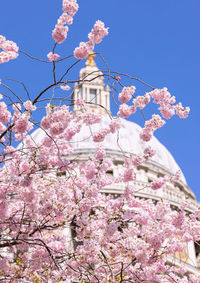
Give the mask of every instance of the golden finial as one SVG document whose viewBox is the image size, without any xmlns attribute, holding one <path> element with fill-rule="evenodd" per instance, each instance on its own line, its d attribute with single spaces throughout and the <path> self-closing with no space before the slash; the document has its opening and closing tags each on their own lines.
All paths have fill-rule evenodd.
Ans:
<svg viewBox="0 0 200 283">
<path fill-rule="evenodd" d="M 90 52 L 88 57 L 87 58 L 86 62 L 86 66 L 91 66 L 92 67 L 96 66 L 96 64 L 94 60 L 96 56 L 93 52 Z"/>
</svg>

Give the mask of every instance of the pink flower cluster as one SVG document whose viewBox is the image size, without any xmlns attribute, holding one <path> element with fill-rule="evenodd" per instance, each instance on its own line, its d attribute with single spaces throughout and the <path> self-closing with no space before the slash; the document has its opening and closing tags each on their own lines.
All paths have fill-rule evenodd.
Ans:
<svg viewBox="0 0 200 283">
<path fill-rule="evenodd" d="M 188 107 L 184 108 L 181 103 L 175 105 L 176 101 L 175 97 L 170 94 L 167 88 L 162 88 L 164 89 L 155 89 L 151 92 L 149 94 L 154 100 L 153 102 L 160 105 L 159 109 L 163 118 L 168 119 L 169 119 L 176 113 L 181 118 L 187 118 L 188 114 L 189 114 L 190 108 Z"/>
<path fill-rule="evenodd" d="M 161 128 L 165 123 L 164 119 L 163 121 L 162 118 L 161 119 L 160 115 L 153 114 L 152 117 L 153 118 L 145 122 L 145 127 L 150 129 L 154 131 L 157 129 Z"/>
<path fill-rule="evenodd" d="M 0 102 L 0 133 L 3 133 L 6 129 L 6 125 L 5 127 L 4 123 L 8 123 L 10 121 L 11 115 L 10 111 L 7 109 L 7 105 L 3 102 Z M 3 143 L 5 140 L 4 136 L 1 140 Z"/>
<path fill-rule="evenodd" d="M 150 99 L 150 95 L 148 94 L 143 95 L 145 96 L 137 96 L 133 101 L 135 107 L 140 107 L 138 108 L 143 109 L 148 103 L 149 105 Z"/>
<path fill-rule="evenodd" d="M 99 20 L 97 20 L 93 27 L 93 28 L 89 34 L 88 35 L 89 40 L 94 43 L 99 44 L 102 40 L 104 37 L 108 35 L 108 28 L 105 28 L 105 26 L 103 22 Z"/>
<path fill-rule="evenodd" d="M 77 98 L 75 102 L 76 105 L 79 106 L 83 106 L 85 102 L 84 99 L 80 98 Z"/>
<path fill-rule="evenodd" d="M 66 14 L 67 12 L 69 16 L 73 17 L 76 13 L 78 10 L 79 6 L 76 1 L 77 0 L 63 0 L 63 10 Z"/>
<path fill-rule="evenodd" d="M 41 126 L 46 130 L 48 130 L 52 137 L 59 135 L 64 132 L 65 129 L 68 125 L 70 121 L 70 118 L 71 116 L 69 112 L 69 108 L 65 105 L 64 105 L 61 107 L 54 107 L 52 110 L 51 105 L 48 105 L 46 109 L 47 113 L 48 114 L 44 117 L 43 118 L 41 122 Z"/>
<path fill-rule="evenodd" d="M 30 114 L 28 112 L 24 112 L 22 115 L 19 111 L 16 111 L 17 113 L 14 117 L 13 121 L 15 121 L 15 126 L 14 124 L 13 130 L 15 133 L 15 138 L 17 141 L 24 138 L 24 137 L 33 127 L 32 123 L 29 121 L 30 117 Z"/>
<path fill-rule="evenodd" d="M 143 160 L 142 156 L 138 155 L 136 155 L 133 159 L 133 165 L 136 167 L 141 165 L 143 161 Z"/>
<path fill-rule="evenodd" d="M 95 43 L 97 44 L 100 43 L 105 36 L 108 35 L 108 28 L 105 28 L 104 24 L 102 21 L 98 20 L 94 25 L 92 30 L 91 31 L 88 35 L 89 41 L 87 42 L 81 42 L 78 48 L 77 46 L 74 51 L 74 57 L 78 59 L 83 59 L 88 57 L 89 53 L 93 51 Z"/>
<path fill-rule="evenodd" d="M 6 38 L 4 36 L 0 35 L 0 48 L 1 48 L 4 50 L 0 52 L 0 63 L 4 63 L 7 62 L 12 59 L 16 59 L 18 56 L 18 51 L 19 49 L 16 43 L 12 41 L 6 40 Z"/>
<path fill-rule="evenodd" d="M 117 233 L 118 227 L 121 225 L 119 224 L 121 223 L 113 222 L 109 224 L 107 228 L 106 233 L 110 236 L 112 236 L 116 231 Z"/>
<path fill-rule="evenodd" d="M 47 55 L 47 56 L 50 62 L 51 60 L 51 62 L 55 61 L 60 58 L 60 55 L 56 54 L 52 52 L 49 52 Z"/>
<path fill-rule="evenodd" d="M 134 87 L 136 86 L 132 86 L 130 87 L 125 87 L 123 88 L 121 93 L 119 93 L 118 100 L 122 103 L 127 103 L 132 97 L 134 93 L 136 88 Z"/>
<path fill-rule="evenodd" d="M 154 100 L 154 103 L 159 104 L 160 104 L 160 108 L 159 109 L 163 118 L 168 119 L 169 119 L 175 114 L 174 105 L 173 105 L 176 101 L 174 95 L 172 98 L 171 95 L 168 91 L 167 88 L 162 88 L 164 89 L 156 89 L 151 92 L 150 93 L 150 94 Z"/>
<path fill-rule="evenodd" d="M 120 117 L 124 117 L 126 118 L 130 116 L 130 115 L 135 113 L 136 111 L 136 107 L 134 105 L 130 106 L 124 103 L 119 106 L 119 110 L 117 115 Z"/>
<path fill-rule="evenodd" d="M 96 142 L 102 142 L 105 138 L 106 136 L 109 132 L 109 130 L 107 129 L 102 129 L 100 130 L 93 135 L 93 141 Z"/>
<path fill-rule="evenodd" d="M 63 90 L 68 91 L 70 88 L 67 84 L 66 85 L 62 85 L 59 87 Z"/>
<path fill-rule="evenodd" d="M 190 111 L 190 108 L 188 107 L 184 108 L 181 103 L 179 103 L 175 106 L 176 112 L 176 114 L 181 118 L 187 118 Z"/>
<path fill-rule="evenodd" d="M 62 26 L 66 24 L 71 25 L 73 22 L 73 17 L 66 13 L 63 13 L 59 18 L 57 22 L 58 25 L 62 25 Z"/>
<path fill-rule="evenodd" d="M 78 59 L 83 59 L 88 57 L 89 53 L 93 51 L 94 47 L 94 44 L 91 44 L 91 42 L 80 42 L 79 47 L 76 47 L 74 51 L 74 57 Z"/>
<path fill-rule="evenodd" d="M 120 130 L 121 124 L 120 120 L 115 118 L 115 119 L 112 120 L 109 125 L 110 131 L 111 133 L 115 133 L 119 128 Z"/>
<path fill-rule="evenodd" d="M 121 126 L 120 120 L 118 119 L 112 119 L 110 123 L 108 128 L 103 128 L 98 131 L 95 133 L 94 133 L 93 137 L 93 141 L 96 142 L 102 142 L 108 134 L 112 133 L 112 134 L 116 132 Z"/>
<path fill-rule="evenodd" d="M 84 173 L 87 179 L 91 179 L 94 178 L 95 174 L 96 173 L 97 173 L 96 165 L 94 161 L 88 161 L 84 163 L 81 169 L 81 173 Z"/>
<path fill-rule="evenodd" d="M 62 14 L 58 20 L 56 25 L 52 33 L 52 36 L 55 41 L 60 44 L 61 43 L 65 40 L 67 36 L 68 28 L 66 25 L 66 24 L 71 25 L 73 22 L 73 17 L 76 13 L 78 10 L 79 6 L 76 1 L 77 0 L 63 0 L 63 9 L 64 13 Z"/>
<path fill-rule="evenodd" d="M 181 175 L 181 171 L 179 169 L 174 176 L 170 177 L 169 181 L 172 183 L 174 183 L 180 180 Z"/>
<path fill-rule="evenodd" d="M 129 106 L 127 103 L 131 98 L 135 90 L 134 86 L 130 87 L 124 87 L 121 93 L 120 92 L 118 98 L 121 103 L 124 103 L 119 106 L 118 116 L 128 118 L 132 114 L 136 112 L 137 108 L 143 109 L 150 102 L 150 98 L 153 97 L 153 102 L 161 105 L 158 109 L 161 113 L 162 117 L 166 119 L 170 119 L 175 113 L 181 118 L 187 118 L 189 113 L 190 109 L 189 107 L 184 108 L 181 103 L 175 105 L 176 100 L 174 96 L 173 96 L 168 92 L 167 88 L 159 89 L 155 89 L 151 92 L 147 93 L 143 96 L 137 96 L 133 101 L 133 105 Z M 159 128 L 163 126 L 165 123 L 159 115 L 153 115 L 151 120 L 145 122 L 145 126 L 140 135 L 141 139 L 144 141 L 149 141 L 152 137 L 154 131 Z"/>
<path fill-rule="evenodd" d="M 99 113 L 91 112 L 88 112 L 84 113 L 83 117 L 80 117 L 84 119 L 84 122 L 86 125 L 90 125 L 100 123 L 101 119 L 101 115 L 97 114 Z"/>
<path fill-rule="evenodd" d="M 144 158 L 147 160 L 155 155 L 156 151 L 155 153 L 155 149 L 154 151 L 151 147 L 149 147 L 145 149 L 144 152 Z"/>
<path fill-rule="evenodd" d="M 140 137 L 142 140 L 147 142 L 148 141 L 152 138 L 153 134 L 153 132 L 159 128 L 161 128 L 165 123 L 165 121 L 158 115 L 154 114 L 153 116 L 152 114 L 152 119 L 148 120 L 145 122 L 145 126 L 141 133 L 140 132 Z"/>
<path fill-rule="evenodd" d="M 52 33 L 52 36 L 55 41 L 60 44 L 66 39 L 68 30 L 68 27 L 63 25 L 57 24 L 54 29 Z"/>
<path fill-rule="evenodd" d="M 155 179 L 151 184 L 151 189 L 154 190 L 160 189 L 165 183 L 166 182 L 164 178 L 157 178 L 159 179 Z"/>
<path fill-rule="evenodd" d="M 139 165 L 149 157 L 153 157 L 154 151 L 150 148 L 146 148 L 143 154 L 126 158 L 123 165 L 124 169 L 118 179 L 109 172 L 113 167 L 112 161 L 106 157 L 106 151 L 97 145 L 96 151 L 90 156 L 89 160 L 72 158 L 71 139 L 75 134 L 79 132 L 82 125 L 89 125 L 94 122 L 100 123 L 100 118 L 89 112 L 74 115 L 67 106 L 60 107 L 48 105 L 45 116 L 42 120 L 42 126 L 47 134 L 43 140 L 34 140 L 32 135 L 23 140 L 22 146 L 20 150 L 8 145 L 3 152 L 10 158 L 5 158 L 5 165 L 0 171 L 1 183 L 0 206 L 1 220 L 4 224 L 4 232 L 2 236 L 6 244 L 8 236 L 15 241 L 20 232 L 20 239 L 25 239 L 23 243 L 18 245 L 23 255 L 23 259 L 20 264 L 28 264 L 23 271 L 23 278 L 31 282 L 30 273 L 34 271 L 41 282 L 48 280 L 53 283 L 58 280 L 79 282 L 81 275 L 84 280 L 93 282 L 94 276 L 86 270 L 84 265 L 94 263 L 93 272 L 100 282 L 109 282 L 112 276 L 108 269 L 98 267 L 105 264 L 105 256 L 109 262 L 116 263 L 121 262 L 128 263 L 134 260 L 135 264 L 127 265 L 123 278 L 128 281 L 130 277 L 133 282 L 162 282 L 169 273 L 175 278 L 178 273 L 176 266 L 169 266 L 166 257 L 184 249 L 189 241 L 199 240 L 200 236 L 199 219 L 199 213 L 186 215 L 183 210 L 177 212 L 171 209 L 170 204 L 163 200 L 155 203 L 151 200 L 142 199 L 134 196 L 135 189 L 130 185 L 126 186 L 124 194 L 120 195 L 116 198 L 111 195 L 102 193 L 109 185 L 113 185 L 119 182 L 132 182 L 134 178 L 134 167 Z M 59 255 L 68 256 L 68 241 L 66 241 L 65 227 L 65 223 L 71 223 L 76 235 L 74 241 L 82 243 L 76 247 L 76 259 L 72 255 L 65 264 L 62 257 L 59 262 Z M 3 271 L 7 275 L 16 272 L 16 264 L 10 261 L 11 256 L 19 256 L 14 249 L 9 248 L 7 253 L 10 257 L 5 256 L 1 262 Z M 32 105 L 30 101 L 24 103 L 26 110 L 22 115 L 20 105 L 15 104 L 13 108 L 15 112 L 13 121 L 17 124 L 25 113 L 29 118 Z M 52 258 L 44 246 L 36 245 L 32 249 L 32 243 L 36 243 L 41 240 L 50 249 L 56 263 L 64 265 L 65 271 L 52 270 Z M 109 134 L 114 133 L 120 126 L 120 119 L 112 119 L 104 131 Z M 159 190 L 171 177 L 155 179 L 151 184 L 152 190 Z M 162 124 L 158 117 L 152 116 L 151 120 L 145 124 L 154 130 Z M 114 283 L 118 281 L 121 268 L 118 264 L 111 265 Z M 23 133 L 27 125 L 27 120 L 19 122 L 19 130 Z M 51 281 L 43 276 L 44 267 L 50 270 L 48 274 Z M 48 218 L 48 227 L 44 226 L 40 219 Z M 25 213 L 25 219 L 21 218 L 26 204 Z M 183 276 L 176 282 L 182 282 Z M 38 231 L 38 222 L 40 226 L 41 231 Z M 12 194 L 12 197 L 8 199 L 8 194 Z M 30 243 L 26 241 L 28 235 Z M 177 176 L 172 178 L 176 181 Z"/>
<path fill-rule="evenodd" d="M 7 106 L 5 103 L 6 102 L 0 102 L 0 122 L 4 123 L 8 123 L 11 117 L 11 113 L 8 111 Z"/>
<path fill-rule="evenodd" d="M 97 147 L 96 150 L 95 158 L 98 160 L 101 159 L 103 159 L 106 153 L 104 149 L 100 147 Z"/>
<path fill-rule="evenodd" d="M 134 161 L 132 158 L 126 158 L 124 164 L 125 169 L 124 169 L 122 173 L 121 172 L 119 176 L 116 181 L 117 182 L 130 182 L 134 180 L 135 179 L 134 166 L 135 168 Z"/>
<path fill-rule="evenodd" d="M 27 111 L 35 111 L 36 110 L 36 106 L 34 105 L 33 105 L 32 101 L 29 100 L 25 102 L 24 101 L 23 105 Z"/>
<path fill-rule="evenodd" d="M 172 222 L 175 227 L 177 228 L 181 228 L 184 223 L 185 219 L 185 214 L 184 210 L 181 209 L 181 211 L 177 213 L 176 211 L 176 216 L 174 217 L 173 222 Z"/>
<path fill-rule="evenodd" d="M 134 169 L 132 168 L 126 168 L 123 174 L 123 182 L 129 182 L 134 180 Z"/>
<path fill-rule="evenodd" d="M 148 94 L 143 95 L 145 96 L 139 96 L 134 99 L 133 100 L 133 105 L 130 106 L 126 104 L 133 96 L 135 92 L 135 86 L 130 86 L 132 87 L 125 87 L 123 88 L 121 93 L 119 93 L 118 100 L 122 103 L 123 103 L 119 108 L 118 116 L 124 117 L 128 117 L 132 114 L 136 112 L 137 108 L 143 109 L 150 101 L 150 95 Z"/>
</svg>

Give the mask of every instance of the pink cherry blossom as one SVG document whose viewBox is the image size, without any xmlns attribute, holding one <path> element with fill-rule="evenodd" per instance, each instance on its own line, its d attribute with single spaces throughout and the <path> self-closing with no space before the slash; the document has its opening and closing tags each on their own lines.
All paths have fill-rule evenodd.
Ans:
<svg viewBox="0 0 200 283">
<path fill-rule="evenodd" d="M 75 15 L 78 10 L 79 6 L 76 1 L 77 0 L 63 0 L 63 10 L 64 12 L 69 14 L 72 18 Z"/>
<path fill-rule="evenodd" d="M 93 51 L 95 43 L 97 44 L 101 42 L 104 36 L 106 36 L 108 33 L 108 28 L 106 28 L 104 27 L 104 23 L 100 21 L 97 21 L 94 26 L 92 30 L 89 34 L 88 37 L 89 37 L 89 41 L 87 42 L 80 42 L 79 47 L 76 47 L 74 51 L 74 57 L 78 59 L 84 59 L 88 57 L 89 53 Z"/>
<path fill-rule="evenodd" d="M 149 105 L 150 100 L 150 96 L 148 93 L 143 96 L 138 96 L 134 99 L 133 100 L 134 106 L 136 107 L 140 107 L 138 108 L 143 109 L 148 103 Z"/>
<path fill-rule="evenodd" d="M 11 114 L 9 110 L 8 112 L 7 105 L 5 104 L 6 103 L 2 101 L 1 103 L 0 101 L 0 122 L 4 123 L 8 123 L 11 117 Z"/>
<path fill-rule="evenodd" d="M 134 157 L 133 160 L 133 165 L 137 167 L 138 166 L 142 164 L 143 160 L 142 156 L 138 155 Z"/>
<path fill-rule="evenodd" d="M 0 51 L 0 63 L 5 63 L 13 59 L 16 59 L 18 57 L 18 53 L 10 51 L 6 52 L 2 51 L 1 53 Z"/>
<path fill-rule="evenodd" d="M 67 91 L 71 88 L 67 85 L 62 85 L 59 87 L 63 90 Z"/>
<path fill-rule="evenodd" d="M 127 103 L 132 97 L 134 93 L 136 88 L 134 87 L 136 86 L 133 86 L 129 87 L 125 87 L 123 88 L 121 94 L 120 92 L 118 98 L 121 103 Z"/>
<path fill-rule="evenodd" d="M 175 113 L 175 107 L 171 105 L 164 105 L 160 106 L 159 110 L 160 110 L 162 117 L 166 119 L 170 119 Z"/>
<path fill-rule="evenodd" d="M 60 24 L 57 24 L 54 29 L 52 33 L 52 36 L 55 41 L 60 44 L 66 39 L 68 30 L 68 27 Z"/>
<path fill-rule="evenodd" d="M 152 117 L 152 119 L 146 121 L 145 124 L 145 128 L 150 128 L 148 129 L 155 130 L 161 128 L 165 123 L 165 121 L 161 119 L 160 115 L 153 114 Z"/>
<path fill-rule="evenodd" d="M 79 45 L 79 47 L 76 47 L 74 51 L 74 57 L 78 59 L 83 59 L 87 58 L 89 54 L 91 51 L 91 50 L 87 43 L 83 42 L 82 41 Z"/>
<path fill-rule="evenodd" d="M 97 44 L 101 42 L 104 36 L 108 35 L 108 28 L 105 28 L 105 26 L 103 22 L 99 20 L 94 24 L 92 31 L 91 31 L 88 36 L 89 40 L 91 40 L 93 42 Z"/>
<path fill-rule="evenodd" d="M 177 213 L 175 217 L 174 217 L 172 222 L 175 227 L 178 228 L 182 228 L 183 223 L 184 224 L 185 217 L 185 213 L 182 209 L 179 213 Z"/>
<path fill-rule="evenodd" d="M 75 104 L 79 106 L 83 106 L 85 102 L 82 98 L 77 98 L 75 102 Z"/>
<path fill-rule="evenodd" d="M 13 128 L 14 132 L 16 132 L 18 134 L 22 134 L 26 133 L 31 130 L 33 126 L 32 123 L 29 122 L 29 118 L 25 113 L 23 114 L 16 120 L 15 125 Z"/>
<path fill-rule="evenodd" d="M 106 129 L 102 129 L 100 130 L 93 135 L 93 141 L 96 142 L 102 142 L 105 138 L 105 136 L 110 132 Z"/>
<path fill-rule="evenodd" d="M 1 48 L 4 50 L 0 52 L 0 63 L 4 63 L 7 62 L 12 59 L 16 59 L 18 56 L 18 52 L 19 48 L 15 42 L 7 40 L 6 39 L 4 36 L 0 35 L 0 48 Z"/>
<path fill-rule="evenodd" d="M 60 55 L 56 54 L 52 52 L 49 52 L 47 55 L 48 59 L 52 62 L 55 61 L 60 58 Z"/>
<path fill-rule="evenodd" d="M 50 118 L 46 116 L 45 118 L 44 116 L 41 122 L 41 124 L 44 129 L 48 129 L 50 127 L 51 123 L 50 119 L 48 119 Z"/>
<path fill-rule="evenodd" d="M 6 38 L 4 36 L 0 35 L 0 48 L 2 45 L 6 40 Z"/>
<path fill-rule="evenodd" d="M 133 181 L 134 179 L 134 172 L 133 168 L 128 168 L 126 169 L 125 169 L 123 177 L 123 181 L 126 182 Z"/>
<path fill-rule="evenodd" d="M 150 147 L 148 147 L 144 150 L 145 158 L 146 159 L 150 158 L 148 157 L 152 157 L 156 154 L 155 150 Z"/>
<path fill-rule="evenodd" d="M 31 111 L 35 111 L 36 110 L 36 106 L 34 105 L 33 105 L 32 101 L 28 100 L 29 101 L 24 102 L 23 106 L 24 106 L 26 110 Z"/>
<path fill-rule="evenodd" d="M 188 107 L 184 108 L 180 102 L 179 105 L 178 103 L 175 107 L 176 111 L 176 113 L 180 118 L 187 118 L 190 111 L 190 108 Z"/>
<path fill-rule="evenodd" d="M 115 118 L 115 119 L 112 120 L 109 125 L 110 131 L 111 133 L 115 133 L 119 128 L 120 130 L 121 124 L 120 120 Z"/>
<path fill-rule="evenodd" d="M 66 24 L 71 25 L 73 22 L 73 17 L 66 13 L 63 13 L 59 18 L 57 22 L 57 24 L 65 26 L 64 25 Z"/>
<path fill-rule="evenodd" d="M 11 52 L 18 53 L 19 48 L 16 43 L 12 41 L 7 40 L 5 41 L 1 44 L 1 48 L 6 52 L 10 52 L 9 51 Z"/>
<path fill-rule="evenodd" d="M 164 185 L 165 181 L 163 178 L 159 178 L 155 180 L 151 183 L 151 186 L 152 190 L 156 190 L 159 189 Z"/>
<path fill-rule="evenodd" d="M 141 132 L 140 134 L 140 138 L 144 141 L 146 142 L 150 141 L 151 137 L 152 139 L 153 133 L 152 129 L 148 128 L 144 128 Z"/>
<path fill-rule="evenodd" d="M 96 150 L 96 153 L 95 158 L 98 159 L 103 159 L 106 153 L 105 150 L 100 147 L 99 146 Z"/>
<path fill-rule="evenodd" d="M 125 104 L 120 105 L 119 109 L 118 116 L 123 117 L 129 117 L 131 115 L 132 111 L 131 107 L 124 103 Z"/>
<path fill-rule="evenodd" d="M 63 123 L 61 122 L 55 122 L 51 124 L 50 133 L 52 136 L 59 135 L 62 133 L 63 133 L 64 129 L 65 129 Z"/>
<path fill-rule="evenodd" d="M 111 236 L 116 232 L 120 224 L 116 222 L 113 222 L 109 224 L 106 232 L 107 232 L 108 235 Z"/>
</svg>

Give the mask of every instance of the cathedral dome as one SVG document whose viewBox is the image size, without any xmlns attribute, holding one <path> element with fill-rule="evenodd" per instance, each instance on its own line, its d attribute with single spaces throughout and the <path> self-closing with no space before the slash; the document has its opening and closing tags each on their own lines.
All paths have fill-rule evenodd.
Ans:
<svg viewBox="0 0 200 283">
<path fill-rule="evenodd" d="M 150 159 L 137 168 L 135 172 L 135 179 L 134 184 L 139 190 L 138 196 L 157 199 L 162 198 L 168 200 L 175 205 L 183 201 L 188 196 L 191 200 L 191 205 L 196 208 L 195 196 L 188 186 L 183 173 L 170 152 L 167 149 L 155 136 L 148 142 L 143 142 L 140 138 L 141 127 L 135 123 L 119 117 L 121 125 L 120 129 L 114 134 L 108 134 L 102 143 L 97 143 L 93 142 L 93 135 L 101 129 L 107 129 L 111 121 L 110 108 L 110 88 L 105 85 L 102 72 L 98 69 L 94 60 L 95 55 L 90 53 L 85 65 L 79 72 L 79 82 L 74 85 L 72 97 L 75 101 L 81 98 L 87 103 L 83 108 L 88 108 L 92 112 L 100 114 L 101 122 L 96 124 L 87 125 L 83 125 L 79 133 L 75 134 L 70 142 L 72 146 L 77 160 L 88 160 L 95 151 L 96 146 L 100 145 L 106 150 L 107 156 L 113 160 L 113 168 L 111 168 L 109 173 L 116 177 L 122 172 L 123 168 L 124 156 L 137 155 L 143 155 L 145 148 L 150 147 L 157 153 Z M 173 185 L 166 185 L 163 189 L 158 192 L 151 189 L 150 183 L 155 179 L 166 175 L 170 176 L 174 175 L 180 170 L 180 180 Z M 32 133 L 32 137 L 35 142 L 39 144 L 46 134 L 41 128 Z M 108 193 L 123 193 L 123 186 L 119 188 L 115 188 L 107 189 Z M 75 103 L 73 111 L 82 111 Z"/>
<path fill-rule="evenodd" d="M 114 134 L 108 134 L 103 142 L 99 143 L 106 151 L 110 155 L 120 155 L 127 154 L 138 155 L 143 154 L 145 148 L 149 146 L 157 153 L 147 162 L 159 168 L 161 168 L 169 174 L 172 175 L 176 174 L 177 170 L 181 172 L 180 180 L 186 185 L 186 180 L 180 168 L 171 154 L 163 144 L 154 136 L 149 142 L 142 142 L 139 136 L 142 129 L 139 125 L 133 122 L 120 118 L 121 128 Z M 80 153 L 88 154 L 93 153 L 95 149 L 98 144 L 92 141 L 94 133 L 100 130 L 100 129 L 108 127 L 111 120 L 108 115 L 102 115 L 100 124 L 87 125 L 83 125 L 79 133 L 74 136 L 71 142 L 75 154 L 82 154 Z M 32 133 L 32 137 L 35 142 L 38 143 L 44 138 L 45 134 L 41 129 L 39 129 Z"/>
<path fill-rule="evenodd" d="M 149 142 L 142 142 L 139 135 L 142 129 L 139 125 L 133 122 L 120 118 L 121 126 L 117 133 L 113 134 L 109 134 L 101 144 L 108 154 L 116 154 L 120 155 L 127 154 L 138 155 L 143 154 L 144 150 L 149 146 L 154 149 L 156 153 L 149 162 L 158 167 L 160 167 L 168 173 L 174 175 L 177 171 L 181 172 L 180 178 L 182 182 L 186 184 L 186 180 L 182 172 L 180 168 L 171 154 L 163 144 L 154 136 Z M 83 153 L 94 151 L 97 144 L 92 141 L 92 135 L 97 131 L 103 128 L 106 128 L 111 120 L 107 115 L 103 115 L 101 119 L 101 123 L 92 125 L 90 127 L 84 126 L 78 134 L 74 137 L 73 142 L 73 147 L 76 153 L 81 152 L 85 152 Z"/>
</svg>

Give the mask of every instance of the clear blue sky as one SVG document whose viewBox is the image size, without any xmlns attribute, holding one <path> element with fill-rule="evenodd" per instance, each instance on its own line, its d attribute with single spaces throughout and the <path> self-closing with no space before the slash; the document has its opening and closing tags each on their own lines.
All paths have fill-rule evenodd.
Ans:
<svg viewBox="0 0 200 283">
<path fill-rule="evenodd" d="M 167 87 L 171 93 L 177 97 L 177 101 L 182 101 L 183 105 L 191 107 L 191 114 L 187 120 L 174 118 L 162 129 L 156 135 L 159 139 L 171 152 L 185 174 L 188 184 L 200 200 L 199 180 L 200 144 L 199 109 L 200 101 L 199 87 L 200 75 L 200 39 L 199 35 L 200 21 L 199 13 L 200 9 L 200 0 L 169 0 L 165 1 L 157 0 L 126 0 L 122 1 L 106 0 L 97 1 L 93 0 L 78 0 L 80 8 L 74 19 L 74 23 L 70 28 L 67 40 L 56 51 L 63 56 L 70 55 L 80 41 L 86 41 L 88 33 L 96 20 L 101 19 L 109 28 L 109 35 L 95 50 L 102 53 L 112 70 L 124 72 L 140 78 L 158 88 Z M 21 0 L 19 1 L 1 1 L 1 15 L 0 20 L 1 34 L 14 41 L 19 45 L 20 49 L 26 51 L 35 56 L 45 59 L 47 53 L 52 49 L 53 43 L 51 32 L 61 12 L 62 0 Z M 0 78 L 10 77 L 24 81 L 33 97 L 51 82 L 51 73 L 47 64 L 37 63 L 28 59 L 23 54 L 17 60 L 1 65 Z M 78 70 L 84 65 L 82 63 L 75 68 L 73 75 L 77 77 Z M 138 115 L 132 119 L 142 125 L 143 121 Z M 65 69 L 72 61 L 62 64 L 61 70 Z M 138 94 L 143 94 L 143 89 L 137 85 Z M 24 95 L 22 90 L 18 89 L 20 96 Z"/>
</svg>

